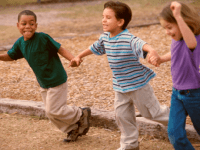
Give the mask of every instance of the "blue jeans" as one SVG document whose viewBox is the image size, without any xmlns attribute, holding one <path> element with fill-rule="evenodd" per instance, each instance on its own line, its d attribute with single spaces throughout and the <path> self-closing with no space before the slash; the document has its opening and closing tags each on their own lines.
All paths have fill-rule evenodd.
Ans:
<svg viewBox="0 0 200 150">
<path fill-rule="evenodd" d="M 195 129 L 200 136 L 200 87 L 199 89 L 185 90 L 177 90 L 173 87 L 171 99 L 171 104 L 169 117 L 168 128 L 168 136 L 170 141 L 176 150 L 194 150 L 194 149 L 187 137 L 185 128 L 187 115 L 189 115 L 193 123 Z"/>
</svg>

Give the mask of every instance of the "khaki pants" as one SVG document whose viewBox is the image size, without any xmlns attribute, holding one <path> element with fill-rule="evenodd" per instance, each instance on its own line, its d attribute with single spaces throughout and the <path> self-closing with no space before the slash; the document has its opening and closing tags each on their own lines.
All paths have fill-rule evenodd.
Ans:
<svg viewBox="0 0 200 150">
<path fill-rule="evenodd" d="M 43 100 L 44 101 L 46 114 L 47 116 L 54 125 L 63 132 L 66 133 L 70 132 L 70 131 L 78 128 L 78 125 L 76 124 L 79 120 L 82 114 L 82 110 L 78 107 L 72 106 L 68 106 L 66 105 L 67 99 L 67 82 L 55 87 L 46 89 L 42 88 L 40 89 Z"/>
<path fill-rule="evenodd" d="M 115 103 L 114 105 L 115 109 L 116 121 L 121 132 L 121 139 L 120 144 L 121 146 L 119 150 L 130 149 L 132 149 L 138 146 L 138 132 L 136 124 L 135 109 L 135 105 L 143 117 L 159 122 L 167 126 L 168 121 L 169 117 L 169 108 L 166 106 L 160 106 L 159 102 L 156 97 L 155 98 L 154 92 L 150 84 L 148 84 L 142 88 L 138 90 L 126 93 L 115 92 Z"/>
</svg>

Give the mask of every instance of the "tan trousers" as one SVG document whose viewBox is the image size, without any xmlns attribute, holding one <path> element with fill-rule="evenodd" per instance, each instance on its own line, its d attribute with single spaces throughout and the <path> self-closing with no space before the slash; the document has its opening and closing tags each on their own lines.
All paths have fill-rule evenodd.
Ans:
<svg viewBox="0 0 200 150">
<path fill-rule="evenodd" d="M 66 133 L 70 132 L 70 131 L 78 128 L 78 125 L 76 124 L 79 120 L 82 114 L 82 110 L 78 107 L 74 106 L 70 106 L 66 105 L 67 99 L 67 82 L 55 87 L 46 89 L 42 88 L 40 89 L 43 100 L 44 101 L 46 114 L 47 116 L 54 125 L 63 132 Z"/>
<path fill-rule="evenodd" d="M 135 109 L 134 104 L 140 112 L 143 117 L 159 122 L 167 126 L 169 117 L 169 108 L 166 106 L 160 106 L 159 102 L 154 94 L 154 92 L 150 84 L 148 84 L 142 88 L 138 90 L 126 93 L 115 92 L 115 103 L 114 105 L 115 109 L 116 121 L 121 132 L 121 135 L 120 146 L 119 150 L 130 149 L 132 149 L 138 146 L 138 132 L 136 124 Z"/>
</svg>

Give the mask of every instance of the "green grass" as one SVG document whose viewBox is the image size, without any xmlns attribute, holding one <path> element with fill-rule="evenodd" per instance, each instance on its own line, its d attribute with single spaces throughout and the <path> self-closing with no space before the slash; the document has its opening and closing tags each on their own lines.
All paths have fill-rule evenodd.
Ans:
<svg viewBox="0 0 200 150">
<path fill-rule="evenodd" d="M 67 12 L 62 13 L 57 16 L 59 17 L 65 17 L 73 19 L 86 18 L 86 17 L 89 18 L 93 17 L 94 18 L 97 16 L 101 15 L 103 11 L 103 4 L 106 2 L 104 1 L 103 0 L 101 4 L 85 6 L 84 5 L 80 6 L 76 6 L 57 10 L 60 11 L 66 11 L 67 9 Z M 151 14 L 153 8 L 154 9 L 161 9 L 167 2 L 174 1 L 172 0 L 121 0 L 121 2 L 127 3 L 131 8 L 133 11 L 136 10 L 140 10 L 145 9 L 145 11 L 149 11 Z M 194 1 L 190 3 L 191 5 L 195 6 L 200 4 L 200 1 Z M 185 0 L 180 0 L 178 1 L 187 2 L 186 0 Z M 46 11 L 48 11 L 47 9 Z"/>
<path fill-rule="evenodd" d="M 66 5 L 66 7 L 58 8 L 60 7 L 51 8 L 53 7 L 41 7 L 37 3 L 37 7 L 34 7 L 34 11 L 37 15 L 38 12 L 43 12 L 48 15 L 48 11 L 49 12 L 53 10 L 58 12 L 57 17 L 63 17 L 67 19 L 60 22 L 54 22 L 49 25 L 45 27 L 40 26 L 40 22 L 38 27 L 39 27 L 37 31 L 41 31 L 46 32 L 55 37 L 59 36 L 65 36 L 65 33 L 84 33 L 96 31 L 102 29 L 101 23 L 103 8 L 103 6 L 106 1 L 96 3 L 89 3 L 85 5 L 80 5 L 80 1 L 78 4 L 74 3 L 74 6 Z M 128 4 L 132 10 L 133 16 L 132 20 L 129 25 L 131 26 L 141 24 L 156 22 L 157 17 L 163 7 L 166 3 L 172 0 L 120 0 L 120 1 Z M 38 0 L 0 0 L 0 8 L 0 14 L 16 15 L 16 23 L 17 21 L 17 14 L 23 10 L 28 6 L 22 6 L 27 3 L 36 3 Z M 20 36 L 16 27 L 12 27 L 10 26 L 6 27 L 4 26 L 0 26 L 0 42 L 6 43 L 10 43 L 11 39 L 15 39 Z M 190 2 L 190 4 L 194 6 L 199 10 L 200 6 L 200 1 L 196 0 L 192 2 L 188 0 L 179 0 L 185 2 Z M 12 7 L 7 7 L 9 5 Z M 5 7 L 1 7 L 2 6 L 7 6 Z M 47 0 L 40 0 L 45 1 Z M 16 5 L 23 5 L 19 6 Z"/>
<path fill-rule="evenodd" d="M 3 7 L 10 5 L 23 5 L 27 3 L 33 3 L 38 1 L 36 0 L 1 0 L 0 2 L 0 6 L 4 6 Z"/>
<path fill-rule="evenodd" d="M 163 4 L 174 0 L 121 0 L 119 1 L 124 2 L 128 4 L 138 4 L 138 3 L 142 5 L 140 6 L 146 7 L 153 6 L 157 6 L 161 4 Z M 35 3 L 38 1 L 36 0 L 1 0 L 0 2 L 0 6 L 15 5 L 23 5 L 29 3 Z M 200 4 L 200 1 L 196 0 L 194 1 L 189 1 L 190 2 L 194 5 L 199 4 Z M 187 1 L 189 0 L 178 0 L 184 2 L 189 2 Z M 41 0 L 43 2 L 48 0 Z M 103 2 L 105 2 L 104 0 Z"/>
<path fill-rule="evenodd" d="M 102 15 L 103 7 L 103 3 L 96 5 L 83 6 L 79 6 L 71 7 L 67 8 L 67 12 L 61 13 L 57 16 L 60 17 L 65 17 L 73 19 L 86 18 L 91 18 L 91 17 L 95 18 L 95 16 L 102 16 L 101 13 Z M 60 9 L 60 11 L 66 11 L 66 9 Z"/>
<path fill-rule="evenodd" d="M 0 25 L 0 40 L 2 43 L 6 43 L 12 40 L 12 39 L 16 39 L 21 36 L 21 35 L 18 30 L 17 27 L 10 26 L 6 26 Z"/>
</svg>

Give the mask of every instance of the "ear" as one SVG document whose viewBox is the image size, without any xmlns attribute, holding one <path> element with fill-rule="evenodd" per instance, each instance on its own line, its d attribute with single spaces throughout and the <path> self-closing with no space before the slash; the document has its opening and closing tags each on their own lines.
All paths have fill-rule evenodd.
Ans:
<svg viewBox="0 0 200 150">
<path fill-rule="evenodd" d="M 36 28 L 37 30 L 38 23 L 36 23 Z"/>
<path fill-rule="evenodd" d="M 125 22 L 124 19 L 119 19 L 118 22 L 118 26 L 122 27 L 123 26 Z"/>
<path fill-rule="evenodd" d="M 19 28 L 19 22 L 17 22 L 17 28 Z"/>
</svg>

